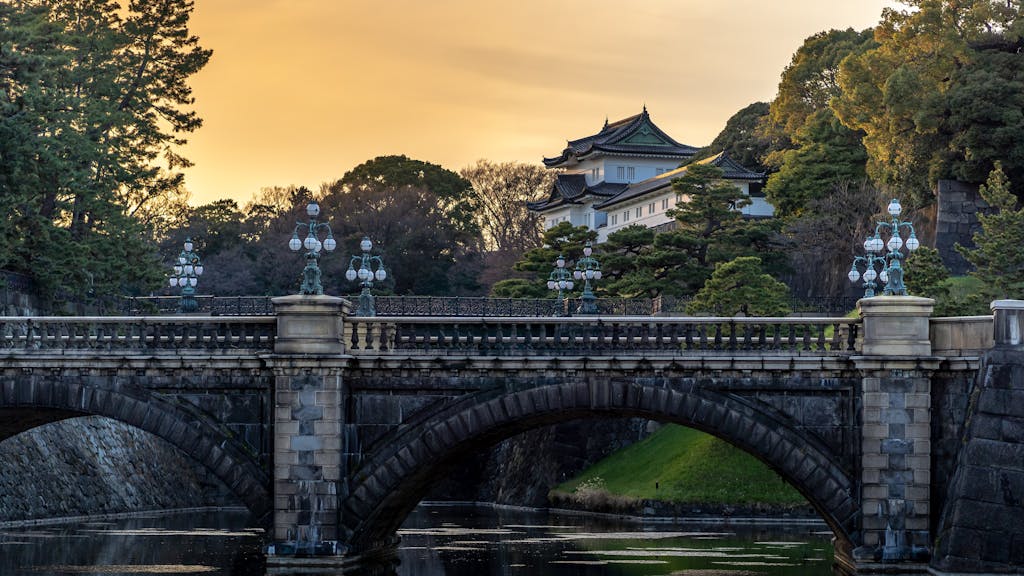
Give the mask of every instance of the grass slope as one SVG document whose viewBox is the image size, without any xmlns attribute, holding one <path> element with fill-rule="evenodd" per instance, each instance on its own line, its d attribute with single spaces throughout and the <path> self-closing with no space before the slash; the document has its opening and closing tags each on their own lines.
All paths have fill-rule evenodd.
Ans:
<svg viewBox="0 0 1024 576">
<path fill-rule="evenodd" d="M 669 424 L 664 426 L 645 440 L 617 452 L 599 462 L 574 479 L 555 488 L 558 492 L 573 493 L 579 485 L 597 485 L 614 495 L 674 502 L 740 505 L 766 504 L 779 505 L 806 505 L 806 500 L 773 471 L 752 456 L 710 435 L 681 426 Z"/>
</svg>

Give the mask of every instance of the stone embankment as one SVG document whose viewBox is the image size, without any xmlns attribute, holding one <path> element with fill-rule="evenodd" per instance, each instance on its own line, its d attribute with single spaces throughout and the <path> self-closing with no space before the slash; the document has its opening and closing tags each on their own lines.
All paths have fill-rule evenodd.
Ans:
<svg viewBox="0 0 1024 576">
<path fill-rule="evenodd" d="M 239 504 L 223 485 L 181 452 L 150 434 L 104 418 L 83 417 L 41 426 L 0 442 L 0 521 L 105 514 L 135 511 Z"/>
</svg>

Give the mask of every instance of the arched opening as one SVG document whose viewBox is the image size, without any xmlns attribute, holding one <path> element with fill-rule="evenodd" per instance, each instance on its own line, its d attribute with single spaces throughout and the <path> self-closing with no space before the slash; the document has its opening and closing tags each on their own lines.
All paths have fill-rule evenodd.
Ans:
<svg viewBox="0 0 1024 576">
<path fill-rule="evenodd" d="M 105 417 L 130 427 L 153 435 L 180 451 L 184 456 L 200 465 L 221 482 L 257 517 L 263 516 L 269 508 L 266 474 L 249 454 L 223 430 L 205 418 L 202 413 L 186 402 L 152 393 L 147 390 L 125 385 L 114 389 L 55 382 L 39 382 L 28 379 L 5 383 L 0 400 L 0 441 L 45 424 L 86 416 Z M 45 467 L 45 460 L 36 464 Z"/>
<path fill-rule="evenodd" d="M 683 392 L 663 387 L 633 383 L 617 383 L 597 389 L 580 382 L 539 387 L 502 395 L 464 399 L 441 413 L 408 426 L 383 439 L 355 473 L 340 519 L 355 552 L 373 550 L 390 543 L 397 528 L 430 488 L 435 479 L 461 455 L 478 451 L 526 430 L 579 418 L 636 417 L 679 424 L 709 433 L 757 457 L 795 487 L 825 520 L 836 537 L 837 553 L 846 553 L 852 548 L 857 510 L 854 482 L 821 442 L 799 431 L 773 413 L 738 396 L 709 390 Z"/>
</svg>

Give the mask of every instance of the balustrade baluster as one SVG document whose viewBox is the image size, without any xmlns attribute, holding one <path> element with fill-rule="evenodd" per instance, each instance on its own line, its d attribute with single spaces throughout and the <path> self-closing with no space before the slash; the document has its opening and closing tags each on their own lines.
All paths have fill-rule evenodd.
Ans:
<svg viewBox="0 0 1024 576">
<path fill-rule="evenodd" d="M 801 326 L 803 334 L 802 340 L 803 344 L 801 350 L 807 351 L 811 349 L 811 332 L 813 329 L 813 325 L 805 324 Z"/>
<path fill-rule="evenodd" d="M 823 352 L 827 350 L 826 341 L 826 334 L 827 324 L 818 324 L 817 350 Z"/>
</svg>

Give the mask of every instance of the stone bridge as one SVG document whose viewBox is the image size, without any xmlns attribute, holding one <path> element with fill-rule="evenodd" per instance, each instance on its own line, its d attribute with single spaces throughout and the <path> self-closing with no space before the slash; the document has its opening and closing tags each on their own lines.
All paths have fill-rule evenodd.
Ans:
<svg viewBox="0 0 1024 576">
<path fill-rule="evenodd" d="M 347 301 L 330 297 L 298 296 L 275 299 L 275 317 L 0 318 L 0 440 L 43 423 L 83 415 L 107 416 L 151 432 L 177 446 L 217 475 L 257 514 L 266 515 L 273 526 L 268 566 L 342 566 L 392 550 L 398 526 L 452 462 L 531 428 L 579 418 L 639 417 L 697 428 L 732 443 L 768 464 L 805 496 L 835 533 L 837 563 L 842 571 L 866 573 L 896 563 L 921 567 L 931 559 L 933 570 L 1011 572 L 1024 566 L 1024 559 L 1001 553 L 997 540 L 1019 538 L 998 519 L 1019 511 L 1024 494 L 1020 417 L 982 392 L 992 387 L 1003 402 L 1024 400 L 1012 374 L 993 386 L 976 379 L 987 356 L 1001 353 L 987 371 L 1014 364 L 1021 337 L 1020 302 L 1004 301 L 991 317 L 931 318 L 931 300 L 908 297 L 877 297 L 860 301 L 861 318 L 700 318 L 632 317 L 521 318 L 351 317 Z M 967 426 L 969 413 L 987 426 L 979 454 L 968 454 L 974 438 Z M 991 514 L 980 521 L 965 519 L 980 501 Z M 979 494 L 969 484 L 989 481 L 991 494 Z M 996 413 L 995 429 L 985 414 Z"/>
</svg>

